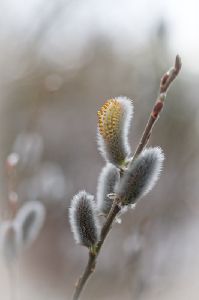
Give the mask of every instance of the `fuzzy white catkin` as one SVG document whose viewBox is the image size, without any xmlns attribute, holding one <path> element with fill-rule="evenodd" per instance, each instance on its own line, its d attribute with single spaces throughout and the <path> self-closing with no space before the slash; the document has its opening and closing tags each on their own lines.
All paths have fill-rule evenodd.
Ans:
<svg viewBox="0 0 199 300">
<path fill-rule="evenodd" d="M 87 247 L 90 247 L 96 243 L 99 239 L 99 231 L 100 227 L 99 225 L 99 221 L 96 214 L 96 207 L 93 196 L 84 191 L 80 191 L 79 193 L 74 196 L 71 202 L 71 206 L 69 209 L 69 219 L 71 227 L 76 243 L 81 244 Z"/>
<path fill-rule="evenodd" d="M 121 166 L 127 160 L 130 155 L 131 151 L 128 140 L 128 136 L 129 130 L 130 125 L 133 114 L 133 107 L 132 100 L 131 100 L 123 96 L 108 100 L 102 107 L 98 113 L 99 118 L 98 129 L 97 137 L 99 149 L 101 153 L 105 160 L 117 166 Z"/>
<path fill-rule="evenodd" d="M 46 215 L 46 211 L 44 206 L 41 202 L 34 200 L 36 201 L 30 201 L 23 205 L 18 212 L 15 221 L 18 225 L 21 231 L 22 235 L 22 239 L 23 247 L 26 247 L 31 245 L 36 239 L 37 238 L 44 223 Z"/>
<path fill-rule="evenodd" d="M 0 251 L 2 255 L 6 262 L 6 263 L 10 264 L 14 262 L 17 258 L 22 246 L 22 237 L 20 229 L 14 221 L 10 220 L 1 223 L 0 228 Z"/>
<path fill-rule="evenodd" d="M 114 193 L 116 184 L 118 183 L 120 178 L 120 174 L 119 169 L 112 164 L 111 163 L 107 163 L 105 167 L 103 168 L 101 172 L 98 180 L 97 193 L 97 207 L 98 211 L 106 215 L 108 214 L 110 210 L 112 205 L 112 201 L 108 196 L 108 194 Z"/>
<path fill-rule="evenodd" d="M 136 203 L 138 199 L 142 197 L 148 193 L 154 186 L 158 179 L 162 168 L 162 164 L 164 159 L 164 155 L 160 147 L 150 148 L 146 149 L 130 164 L 129 168 L 126 172 L 122 178 L 121 182 L 117 185 L 116 191 L 117 195 L 121 198 L 124 205 L 128 205 Z"/>
</svg>

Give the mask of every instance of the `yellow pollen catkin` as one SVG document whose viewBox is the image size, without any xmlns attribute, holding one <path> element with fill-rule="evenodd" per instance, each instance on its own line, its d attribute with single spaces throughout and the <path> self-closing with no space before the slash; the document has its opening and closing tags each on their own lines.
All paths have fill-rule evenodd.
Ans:
<svg viewBox="0 0 199 300">
<path fill-rule="evenodd" d="M 111 99 L 106 101 L 106 102 L 101 108 L 98 112 L 98 125 L 99 131 L 102 136 L 105 140 L 109 140 L 114 138 L 118 133 L 118 131 L 120 126 L 121 116 L 123 112 L 123 110 L 121 104 L 115 99 Z"/>
</svg>

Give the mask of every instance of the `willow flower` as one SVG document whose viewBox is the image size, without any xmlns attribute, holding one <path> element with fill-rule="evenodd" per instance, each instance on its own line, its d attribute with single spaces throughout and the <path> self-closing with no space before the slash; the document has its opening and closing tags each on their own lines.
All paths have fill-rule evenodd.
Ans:
<svg viewBox="0 0 199 300">
<path fill-rule="evenodd" d="M 108 214 L 111 208 L 112 204 L 112 199 L 107 195 L 114 193 L 116 184 L 118 183 L 120 178 L 120 174 L 119 169 L 112 164 L 111 163 L 107 163 L 101 172 L 98 180 L 97 193 L 97 207 L 98 211 L 106 215 Z"/>
<path fill-rule="evenodd" d="M 6 263 L 10 264 L 14 262 L 17 258 L 20 252 L 22 245 L 22 237 L 20 229 L 16 222 L 12 220 L 8 220 L 3 222 L 2 222 L 0 226 L 0 251 L 6 262 Z"/>
<path fill-rule="evenodd" d="M 98 112 L 98 143 L 100 151 L 102 155 L 106 160 L 118 166 L 126 165 L 125 164 L 129 157 L 131 152 L 130 147 L 128 141 L 128 134 L 131 120 L 133 112 L 133 105 L 131 100 L 125 97 L 119 97 L 112 99 L 108 100 L 101 108 Z"/>
<path fill-rule="evenodd" d="M 116 188 L 116 193 L 121 200 L 124 205 L 128 205 L 136 203 L 138 199 L 144 196 L 153 188 L 159 177 L 162 168 L 162 164 L 164 159 L 163 151 L 158 147 L 154 148 L 150 148 L 146 149 L 132 162 L 119 183 Z"/>
<path fill-rule="evenodd" d="M 96 213 L 96 208 L 93 196 L 84 191 L 80 191 L 79 193 L 74 196 L 71 202 L 71 206 L 69 209 L 69 219 L 71 227 L 76 243 L 81 244 L 89 248 L 95 245 L 99 239 L 99 222 Z"/>
<path fill-rule="evenodd" d="M 20 208 L 16 217 L 15 222 L 17 223 L 21 230 L 22 236 L 23 247 L 26 247 L 30 245 L 35 241 L 39 234 L 44 223 L 46 215 L 46 211 L 44 206 L 41 202 L 34 200 L 35 201 L 30 201 L 26 203 Z"/>
</svg>

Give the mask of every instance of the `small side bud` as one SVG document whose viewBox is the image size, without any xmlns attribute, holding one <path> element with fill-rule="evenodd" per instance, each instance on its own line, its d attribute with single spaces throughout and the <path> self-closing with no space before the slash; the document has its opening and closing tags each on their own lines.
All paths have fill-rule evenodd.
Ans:
<svg viewBox="0 0 199 300">
<path fill-rule="evenodd" d="M 71 206 L 69 210 L 69 219 L 71 227 L 72 233 L 73 231 L 75 241 L 79 244 L 81 244 L 89 248 L 93 248 L 91 247 L 96 244 L 99 239 L 99 222 L 96 213 L 96 209 L 93 196 L 84 191 L 80 191 L 79 193 L 74 196 L 71 202 Z"/>
<path fill-rule="evenodd" d="M 113 164 L 107 163 L 107 165 L 103 168 L 101 172 L 98 180 L 97 193 L 97 207 L 98 211 L 106 215 L 108 214 L 111 208 L 113 201 L 109 195 L 113 193 L 114 193 L 116 184 L 118 183 L 120 178 L 120 174 L 119 169 L 114 166 Z"/>
<path fill-rule="evenodd" d="M 146 149 L 130 164 L 129 168 L 124 175 L 121 180 L 116 189 L 116 193 L 120 198 L 123 205 L 128 205 L 136 203 L 138 199 L 142 197 L 148 193 L 154 186 L 158 179 L 160 172 L 162 168 L 162 165 L 164 158 L 162 151 L 158 146 L 154 148 L 150 148 Z"/>
<path fill-rule="evenodd" d="M 129 156 L 131 151 L 128 141 L 128 133 L 133 112 L 133 108 L 132 101 L 125 97 L 120 97 L 108 100 L 101 108 L 98 112 L 98 145 L 103 157 L 108 161 L 118 166 L 124 165 L 126 160 Z"/>
<path fill-rule="evenodd" d="M 5 221 L 1 224 L 0 229 L 0 247 L 1 253 L 5 260 L 7 264 L 10 264 L 14 262 L 17 258 L 21 248 L 22 242 L 21 237 L 21 233 L 19 228 L 14 222 L 10 221 Z"/>
<path fill-rule="evenodd" d="M 16 224 L 20 227 L 22 234 L 22 242 L 24 247 L 30 246 L 36 239 L 37 238 L 44 223 L 46 215 L 46 211 L 44 206 L 41 202 L 34 200 L 36 201 L 30 201 L 23 205 L 18 212 L 18 213 L 15 220 Z"/>
</svg>

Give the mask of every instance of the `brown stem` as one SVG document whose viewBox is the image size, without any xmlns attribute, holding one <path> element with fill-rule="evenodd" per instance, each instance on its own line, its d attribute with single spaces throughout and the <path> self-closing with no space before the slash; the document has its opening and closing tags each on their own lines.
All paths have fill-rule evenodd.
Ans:
<svg viewBox="0 0 199 300">
<path fill-rule="evenodd" d="M 179 73 L 182 65 L 181 62 L 179 55 L 177 55 L 175 61 L 175 65 L 169 71 L 164 74 L 160 82 L 160 87 L 159 94 L 155 103 L 152 110 L 146 126 L 143 133 L 139 143 L 133 156 L 133 160 L 139 155 L 147 144 L 149 140 L 153 128 L 157 120 L 164 105 L 164 101 L 166 97 L 166 95 L 171 84 L 175 79 Z"/>
<path fill-rule="evenodd" d="M 83 274 L 79 279 L 77 283 L 73 297 L 73 300 L 78 300 L 81 293 L 86 283 L 90 276 L 94 271 L 96 263 L 96 255 L 90 252 L 89 253 L 89 259 L 87 265 Z"/>
</svg>

